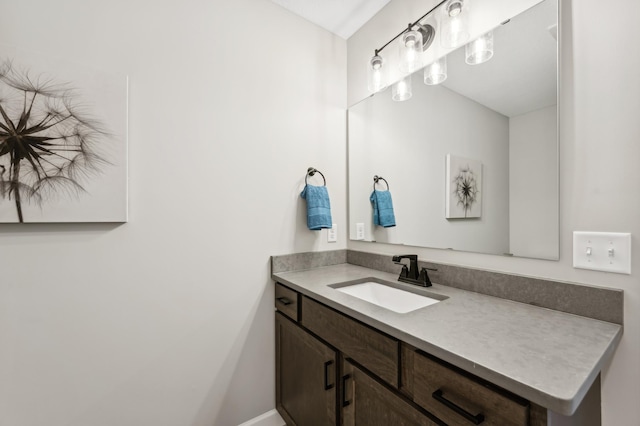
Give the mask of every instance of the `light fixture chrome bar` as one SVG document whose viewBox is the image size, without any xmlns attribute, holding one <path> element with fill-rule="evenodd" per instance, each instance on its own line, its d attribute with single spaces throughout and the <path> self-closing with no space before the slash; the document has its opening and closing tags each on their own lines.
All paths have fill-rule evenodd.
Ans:
<svg viewBox="0 0 640 426">
<path fill-rule="evenodd" d="M 435 6 L 419 18 L 413 23 L 409 23 L 407 28 L 406 28 L 394 37 L 381 47 L 379 49 L 375 49 L 375 55 L 373 56 L 378 56 L 380 52 L 384 49 L 390 44 L 404 34 L 420 24 L 420 20 L 421 21 L 430 14 L 437 9 L 448 0 L 442 0 Z"/>
</svg>

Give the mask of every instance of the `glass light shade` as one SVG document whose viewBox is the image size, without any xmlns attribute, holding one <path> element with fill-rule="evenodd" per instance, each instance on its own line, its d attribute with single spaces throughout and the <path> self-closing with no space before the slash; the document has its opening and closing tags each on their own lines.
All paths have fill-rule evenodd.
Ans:
<svg viewBox="0 0 640 426">
<path fill-rule="evenodd" d="M 411 30 L 407 32 L 400 38 L 399 51 L 399 62 L 400 70 L 407 73 L 411 73 L 423 67 L 422 58 L 422 36 L 420 32 Z"/>
<path fill-rule="evenodd" d="M 412 95 L 411 75 L 404 78 L 396 83 L 392 86 L 392 99 L 395 101 L 404 101 L 410 99 Z"/>
<path fill-rule="evenodd" d="M 425 67 L 424 76 L 424 83 L 428 85 L 436 85 L 441 83 L 445 81 L 447 77 L 447 63 L 446 56 L 445 56 Z"/>
<path fill-rule="evenodd" d="M 462 13 L 464 5 L 464 1 L 462 0 L 451 0 L 446 4 L 445 8 L 448 15 L 448 16 L 453 17 L 457 16 Z"/>
<path fill-rule="evenodd" d="M 469 43 L 465 47 L 465 62 L 470 65 L 480 64 L 485 62 L 492 58 L 493 54 L 493 32 L 491 31 Z"/>
<path fill-rule="evenodd" d="M 440 40 L 443 47 L 451 49 L 464 45 L 469 40 L 469 34 L 468 30 L 469 24 L 468 20 L 469 14 L 467 1 L 457 0 L 450 0 L 442 7 L 440 27 Z"/>
<path fill-rule="evenodd" d="M 384 61 L 382 57 L 378 55 L 374 55 L 370 60 L 368 64 L 367 70 L 368 80 L 368 90 L 373 93 L 375 93 L 385 88 L 387 83 L 385 73 Z"/>
</svg>

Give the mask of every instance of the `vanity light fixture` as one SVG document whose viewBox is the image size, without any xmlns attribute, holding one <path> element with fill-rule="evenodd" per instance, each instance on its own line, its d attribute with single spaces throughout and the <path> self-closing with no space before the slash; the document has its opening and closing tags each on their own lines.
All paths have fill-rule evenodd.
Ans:
<svg viewBox="0 0 640 426">
<path fill-rule="evenodd" d="M 395 101 L 404 101 L 410 99 L 412 95 L 412 84 L 411 75 L 408 75 L 401 80 L 392 85 L 392 99 Z"/>
<path fill-rule="evenodd" d="M 441 83 L 445 81 L 447 77 L 447 60 L 445 55 L 443 57 L 432 63 L 425 68 L 424 73 L 424 83 L 428 85 L 436 85 Z"/>
<path fill-rule="evenodd" d="M 468 4 L 469 0 L 448 0 L 442 9 L 442 13 L 440 25 L 440 38 L 442 46 L 449 49 L 456 48 L 465 44 L 469 38 L 468 25 L 469 9 Z"/>
<path fill-rule="evenodd" d="M 367 70 L 368 78 L 368 88 L 370 92 L 375 93 L 385 88 L 387 83 L 386 82 L 385 74 L 386 68 L 384 68 L 384 59 L 379 55 L 377 49 L 374 55 L 369 62 Z"/>
<path fill-rule="evenodd" d="M 432 43 L 435 37 L 435 28 L 431 25 L 419 22 L 422 20 L 448 0 L 443 0 L 414 22 L 409 24 L 405 29 L 382 46 L 374 51 L 374 55 L 367 64 L 368 88 L 370 92 L 375 93 L 385 88 L 388 84 L 386 72 L 385 61 L 381 53 L 387 46 L 397 39 L 400 39 L 400 54 L 399 67 L 404 74 L 409 74 L 423 67 L 422 54 Z"/>
<path fill-rule="evenodd" d="M 491 31 L 469 43 L 465 47 L 465 62 L 470 65 L 475 65 L 483 63 L 492 58 L 493 54 L 493 32 Z"/>
</svg>

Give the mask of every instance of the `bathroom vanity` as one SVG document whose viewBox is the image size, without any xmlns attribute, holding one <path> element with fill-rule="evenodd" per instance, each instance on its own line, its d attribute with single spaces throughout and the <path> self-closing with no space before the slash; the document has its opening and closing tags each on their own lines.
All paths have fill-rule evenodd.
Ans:
<svg viewBox="0 0 640 426">
<path fill-rule="evenodd" d="M 520 425 L 600 425 L 599 373 L 611 356 L 622 334 L 620 325 L 467 291 L 435 283 L 427 289 L 396 282 L 396 275 L 378 270 L 345 263 L 298 271 L 274 272 L 276 319 L 276 391 L 277 409 L 288 424 L 309 425 Z M 373 281 L 416 294 L 437 298 L 438 303 L 404 313 L 399 313 L 343 292 L 339 288 L 366 281 Z"/>
</svg>

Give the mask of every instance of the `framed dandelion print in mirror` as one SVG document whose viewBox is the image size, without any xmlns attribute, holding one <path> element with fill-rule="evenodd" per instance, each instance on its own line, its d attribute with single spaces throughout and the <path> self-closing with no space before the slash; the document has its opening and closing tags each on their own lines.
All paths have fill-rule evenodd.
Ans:
<svg viewBox="0 0 640 426">
<path fill-rule="evenodd" d="M 109 74 L 99 69 L 92 69 L 80 64 L 63 61 L 3 46 L 0 62 L 0 223 L 94 222 L 127 222 L 127 80 L 125 76 Z"/>
<path fill-rule="evenodd" d="M 482 164 L 480 161 L 446 154 L 446 166 L 445 189 L 446 198 L 445 205 L 445 217 L 448 219 L 459 219 L 480 218 L 482 210 Z"/>
</svg>

